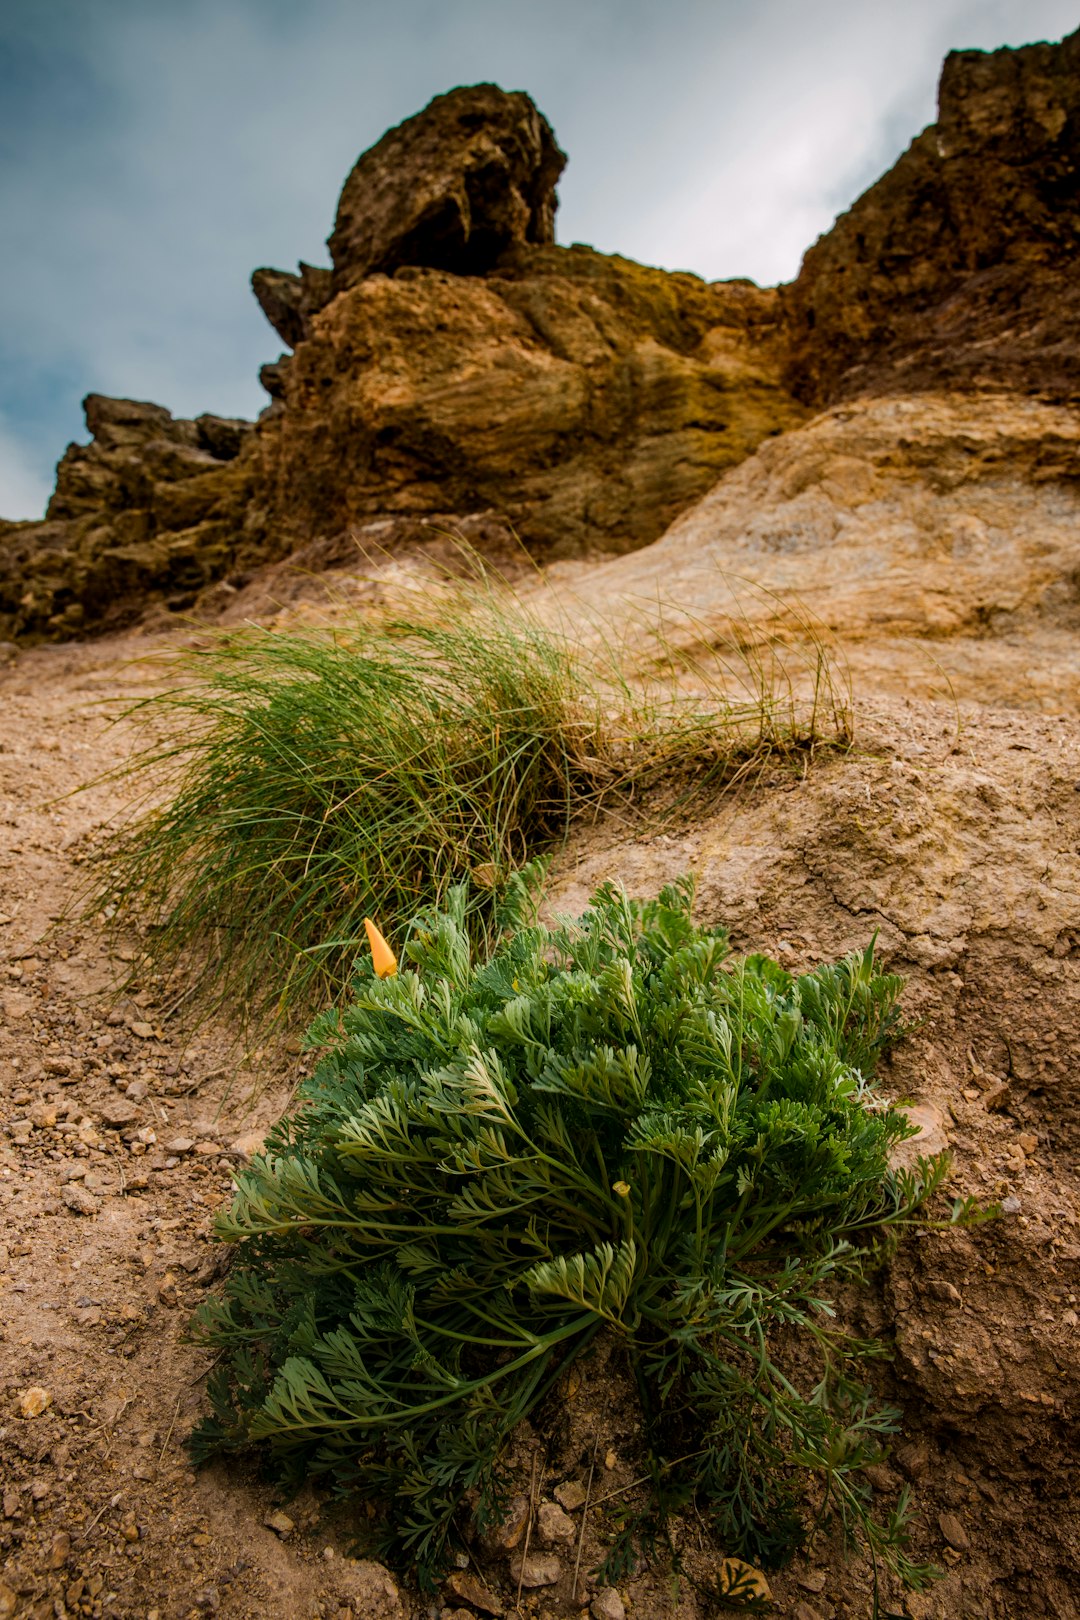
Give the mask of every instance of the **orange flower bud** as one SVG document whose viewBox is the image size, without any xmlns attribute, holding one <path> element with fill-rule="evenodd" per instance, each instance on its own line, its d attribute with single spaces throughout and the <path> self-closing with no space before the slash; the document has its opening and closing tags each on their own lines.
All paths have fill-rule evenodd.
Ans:
<svg viewBox="0 0 1080 1620">
<path fill-rule="evenodd" d="M 364 924 L 371 952 L 374 971 L 380 979 L 396 975 L 398 968 L 397 959 L 381 932 L 369 918 L 364 918 Z"/>
</svg>

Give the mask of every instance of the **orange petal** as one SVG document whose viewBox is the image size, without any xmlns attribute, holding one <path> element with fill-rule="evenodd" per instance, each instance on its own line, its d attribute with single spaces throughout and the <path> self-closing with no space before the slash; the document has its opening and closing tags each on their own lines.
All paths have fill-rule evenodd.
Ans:
<svg viewBox="0 0 1080 1620">
<path fill-rule="evenodd" d="M 396 974 L 398 968 L 397 959 L 381 932 L 369 918 L 364 918 L 364 924 L 371 952 L 374 971 L 379 978 L 386 978 Z"/>
</svg>

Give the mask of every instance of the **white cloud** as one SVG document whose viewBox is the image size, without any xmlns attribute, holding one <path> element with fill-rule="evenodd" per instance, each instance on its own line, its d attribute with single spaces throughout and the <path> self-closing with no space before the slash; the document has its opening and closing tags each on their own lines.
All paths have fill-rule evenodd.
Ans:
<svg viewBox="0 0 1080 1620">
<path fill-rule="evenodd" d="M 53 479 L 45 476 L 27 446 L 12 433 L 5 422 L 0 417 L 0 519 L 37 519 L 43 516 L 46 503 L 52 491 Z"/>
</svg>

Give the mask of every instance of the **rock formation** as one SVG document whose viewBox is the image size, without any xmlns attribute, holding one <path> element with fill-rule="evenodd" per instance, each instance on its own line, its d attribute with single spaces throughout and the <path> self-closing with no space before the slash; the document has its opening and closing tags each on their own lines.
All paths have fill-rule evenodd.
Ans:
<svg viewBox="0 0 1080 1620">
<path fill-rule="evenodd" d="M 88 400 L 92 445 L 67 451 L 46 523 L 0 527 L 0 635 L 55 636 L 131 620 L 152 600 L 188 609 L 211 581 L 237 578 L 259 563 L 300 552 L 308 568 L 346 562 L 368 538 L 392 551 L 436 531 L 458 529 L 488 544 L 515 538 L 540 558 L 633 550 L 656 539 L 726 471 L 825 404 L 884 394 L 1017 392 L 1062 405 L 1076 402 L 1080 219 L 1080 33 L 1058 45 L 949 56 L 942 75 L 939 119 L 808 253 L 797 281 L 783 290 L 703 281 L 553 242 L 554 187 L 564 161 L 548 125 L 527 96 L 483 85 L 451 92 L 388 134 L 358 161 L 344 187 L 330 244 L 332 267 L 255 271 L 253 289 L 274 329 L 291 350 L 260 372 L 272 401 L 253 430 L 211 440 L 210 419 L 177 424 L 159 407 Z"/>
<path fill-rule="evenodd" d="M 1058 45 L 1040 44 L 988 53 L 965 51 L 949 54 L 941 74 L 937 122 L 919 136 L 891 170 L 862 196 L 806 254 L 799 277 L 784 294 L 792 347 L 785 375 L 797 396 L 817 405 L 867 392 L 913 392 L 928 387 L 1014 388 L 1058 401 L 1080 399 L 1080 274 L 1080 30 Z"/>
<path fill-rule="evenodd" d="M 472 276 L 493 269 L 507 249 L 526 245 L 546 246 L 554 243 L 555 184 L 566 162 L 549 125 L 525 93 L 506 93 L 489 83 L 438 96 L 419 114 L 391 130 L 357 162 L 342 190 L 335 226 L 328 243 L 333 264 L 333 289 L 336 294 L 376 272 L 392 273 L 401 266 L 424 266 Z"/>
<path fill-rule="evenodd" d="M 152 599 L 176 608 L 189 608 L 201 589 L 227 571 L 241 542 L 251 483 L 240 453 L 254 431 L 251 423 L 206 414 L 193 421 L 176 419 L 160 405 L 90 395 L 83 402 L 91 444 L 69 446 L 57 468 L 57 484 L 43 522 L 11 524 L 0 535 L 0 631 L 56 636 L 125 623 Z"/>
<path fill-rule="evenodd" d="M 1078 536 L 1080 532 L 1080 416 L 1072 409 L 1013 395 L 998 396 L 991 410 L 980 397 L 953 392 L 912 397 L 869 397 L 832 407 L 798 430 L 768 441 L 677 519 L 663 538 L 648 549 L 572 572 L 574 613 L 625 626 L 644 620 L 640 639 L 628 632 L 628 647 L 640 646 L 644 668 L 655 662 L 656 640 L 643 632 L 663 596 L 667 652 L 685 649 L 698 662 L 714 648 L 789 641 L 808 614 L 822 633 L 838 637 L 859 692 L 863 665 L 873 669 L 873 682 L 914 695 L 1053 711 L 1080 707 Z"/>
<path fill-rule="evenodd" d="M 288 364 L 283 381 L 283 408 L 263 422 L 254 449 L 261 489 L 277 530 L 295 547 L 322 535 L 343 535 L 389 517 L 395 524 L 489 512 L 536 551 L 563 554 L 637 547 L 657 537 L 676 514 L 767 436 L 800 422 L 805 414 L 778 383 L 777 294 L 737 283 L 710 286 L 689 275 L 671 275 L 579 248 L 529 247 L 507 254 L 487 277 L 468 277 L 412 266 L 366 278 L 333 299 Z"/>
</svg>

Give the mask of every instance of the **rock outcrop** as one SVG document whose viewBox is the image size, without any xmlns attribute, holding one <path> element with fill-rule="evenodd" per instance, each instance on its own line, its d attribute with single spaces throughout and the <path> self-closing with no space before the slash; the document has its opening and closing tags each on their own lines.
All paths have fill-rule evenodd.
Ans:
<svg viewBox="0 0 1080 1620">
<path fill-rule="evenodd" d="M 60 636 L 129 622 L 136 612 L 157 601 L 172 609 L 190 609 L 201 589 L 228 572 L 242 542 L 252 483 L 240 453 L 254 430 L 249 422 L 206 415 L 194 420 L 176 419 L 160 405 L 89 395 L 84 403 L 91 444 L 69 446 L 57 469 L 57 484 L 43 522 L 9 525 L 0 535 L 0 633 Z"/>
<path fill-rule="evenodd" d="M 796 424 L 806 415 L 779 384 L 778 295 L 743 283 L 707 285 L 694 276 L 669 274 L 580 248 L 526 247 L 506 255 L 489 275 L 475 278 L 406 265 L 393 276 L 372 275 L 339 294 L 320 315 L 284 371 L 281 409 L 262 424 L 255 449 L 261 487 L 278 532 L 294 547 L 389 519 L 399 525 L 445 514 L 496 514 L 531 550 L 545 555 L 629 549 L 656 539 L 675 515 L 766 437 Z"/>
<path fill-rule="evenodd" d="M 297 273 L 265 268 L 254 270 L 252 277 L 252 290 L 269 323 L 288 346 L 293 350 L 311 334 L 311 318 L 328 303 L 331 295 L 331 271 L 301 262 Z"/>
<path fill-rule="evenodd" d="M 923 388 L 1016 389 L 1060 402 L 1080 400 L 1080 30 L 1057 45 L 950 53 L 940 79 L 938 121 L 919 136 L 897 162 L 807 253 L 798 279 L 784 292 L 792 346 L 785 376 L 797 396 L 818 405 L 867 392 L 914 392 Z"/>
<path fill-rule="evenodd" d="M 707 664 L 714 650 L 800 641 L 805 623 L 840 639 L 860 693 L 875 685 L 919 697 L 940 696 L 1016 708 L 1080 710 L 1080 583 L 1076 541 L 1080 528 L 1080 414 L 1026 397 L 1000 396 L 991 409 L 968 393 L 923 394 L 912 397 L 869 397 L 831 408 L 801 428 L 764 444 L 681 516 L 655 546 L 596 565 L 564 565 L 554 571 L 555 582 L 571 586 L 575 619 L 592 615 L 603 625 L 643 623 L 641 637 L 629 633 L 628 647 L 640 646 L 644 670 L 656 661 L 657 643 L 644 630 L 664 603 L 665 648 Z M 559 612 L 559 591 L 543 610 Z"/>
<path fill-rule="evenodd" d="M 791 287 L 765 290 L 741 281 L 714 284 L 553 242 L 554 188 L 564 161 L 549 126 L 527 96 L 484 85 L 452 91 L 388 134 L 358 161 L 344 187 L 330 244 L 332 267 L 255 271 L 254 293 L 290 351 L 260 371 L 272 401 L 253 431 L 211 441 L 210 419 L 177 424 L 159 407 L 88 401 L 92 446 L 67 451 L 46 522 L 0 528 L 0 634 L 42 637 L 116 624 L 137 616 L 148 599 L 190 608 L 207 584 L 296 552 L 309 570 L 346 562 L 368 541 L 389 552 L 445 529 L 524 547 L 540 558 L 633 550 L 653 541 L 727 471 L 771 439 L 803 424 L 812 408 L 875 396 L 1018 394 L 1065 406 L 1077 403 L 1080 350 L 1080 32 L 1059 45 L 949 56 L 942 75 L 939 119 L 811 250 Z M 895 420 L 901 461 L 920 437 L 917 420 Z"/>
<path fill-rule="evenodd" d="M 472 276 L 491 270 L 507 250 L 519 246 L 546 246 L 554 243 L 555 184 L 566 162 L 549 125 L 525 93 L 506 93 L 493 84 L 481 84 L 436 97 L 422 112 L 393 129 L 359 159 L 344 185 L 329 245 L 335 293 L 376 272 L 391 273 L 402 266 L 424 266 Z"/>
</svg>

